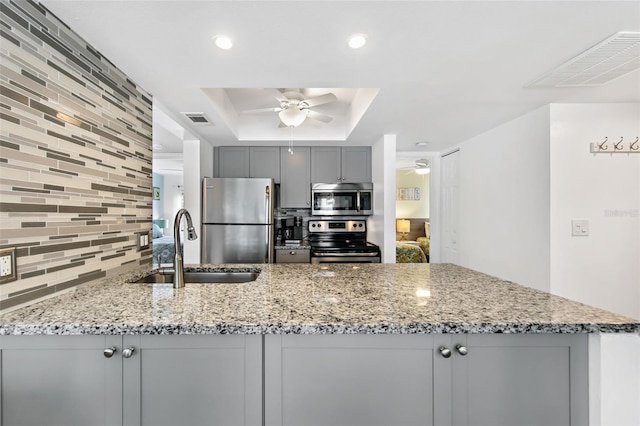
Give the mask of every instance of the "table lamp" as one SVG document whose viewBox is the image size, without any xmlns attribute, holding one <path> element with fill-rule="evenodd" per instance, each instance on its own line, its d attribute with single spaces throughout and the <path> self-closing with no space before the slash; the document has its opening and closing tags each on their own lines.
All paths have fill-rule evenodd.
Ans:
<svg viewBox="0 0 640 426">
<path fill-rule="evenodd" d="M 396 224 L 397 232 L 402 234 L 401 238 L 400 239 L 401 241 L 405 239 L 406 239 L 406 235 L 410 232 L 410 221 L 405 219 L 397 219 Z"/>
</svg>

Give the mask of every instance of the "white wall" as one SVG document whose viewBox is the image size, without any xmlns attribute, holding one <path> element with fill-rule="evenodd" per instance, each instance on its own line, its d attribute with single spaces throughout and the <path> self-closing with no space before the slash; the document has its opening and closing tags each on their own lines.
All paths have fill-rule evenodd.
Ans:
<svg viewBox="0 0 640 426">
<path fill-rule="evenodd" d="M 430 185 L 430 174 L 420 175 L 411 170 L 398 170 L 396 173 L 396 188 L 419 188 L 421 195 L 420 200 L 400 200 L 396 199 L 395 203 L 396 207 L 396 218 L 429 218 L 430 206 L 430 195 L 429 191 Z"/>
<path fill-rule="evenodd" d="M 185 207 L 189 212 L 192 218 L 193 224 L 198 235 L 198 239 L 191 241 L 183 239 L 184 247 L 184 260 L 185 264 L 196 264 L 200 263 L 201 223 L 201 186 L 202 178 L 206 176 L 213 176 L 213 167 L 214 159 L 213 148 L 209 143 L 198 140 L 185 140 L 183 145 L 184 165 Z"/>
<path fill-rule="evenodd" d="M 551 109 L 551 186 L 550 223 L 551 289 L 552 293 L 634 318 L 640 319 L 640 213 L 640 154 L 589 154 L 589 143 L 602 140 L 606 136 L 616 141 L 622 136 L 627 140 L 634 140 L 640 133 L 640 104 L 552 104 Z M 589 236 L 571 237 L 571 219 L 589 219 Z"/>
<path fill-rule="evenodd" d="M 173 236 L 173 225 L 175 216 L 179 209 L 183 208 L 183 178 L 182 174 L 168 174 L 164 176 L 164 190 L 161 197 L 162 209 L 164 216 L 162 218 L 167 220 L 167 228 L 164 229 L 164 235 L 169 236 Z"/>
<path fill-rule="evenodd" d="M 368 230 L 368 240 L 380 246 L 382 253 L 382 263 L 395 263 L 395 196 L 396 178 L 395 171 L 396 149 L 396 135 L 384 135 L 382 139 L 372 145 L 372 180 L 374 187 L 374 215 L 367 220 Z"/>
<path fill-rule="evenodd" d="M 545 106 L 466 141 L 460 145 L 460 198 L 459 249 L 461 265 L 527 286 L 549 291 L 549 107 Z"/>
</svg>

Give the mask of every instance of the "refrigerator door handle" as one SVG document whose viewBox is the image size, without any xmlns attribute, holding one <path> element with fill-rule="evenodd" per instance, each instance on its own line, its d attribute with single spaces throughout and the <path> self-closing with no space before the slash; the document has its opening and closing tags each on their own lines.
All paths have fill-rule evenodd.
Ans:
<svg viewBox="0 0 640 426">
<path fill-rule="evenodd" d="M 272 227 L 266 225 L 265 230 L 266 258 L 266 263 L 272 263 L 272 258 L 273 254 L 270 245 L 270 232 Z M 269 225 L 271 222 L 270 207 L 270 186 L 267 185 L 265 188 L 265 216 L 266 224 Z"/>
</svg>

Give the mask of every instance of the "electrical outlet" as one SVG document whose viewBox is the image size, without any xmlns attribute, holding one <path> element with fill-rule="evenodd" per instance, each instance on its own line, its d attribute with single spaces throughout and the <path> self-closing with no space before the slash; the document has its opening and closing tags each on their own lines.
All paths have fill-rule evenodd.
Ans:
<svg viewBox="0 0 640 426">
<path fill-rule="evenodd" d="M 148 232 L 141 232 L 136 234 L 137 243 L 137 247 L 138 251 L 149 249 L 150 245 L 149 234 Z"/>
<path fill-rule="evenodd" d="M 8 276 L 12 274 L 12 270 L 11 255 L 4 255 L 0 257 L 0 277 L 3 277 Z"/>
<path fill-rule="evenodd" d="M 16 267 L 15 247 L 11 247 L 9 248 L 4 248 L 0 249 L 0 283 L 5 283 L 11 281 L 17 280 Z"/>
</svg>

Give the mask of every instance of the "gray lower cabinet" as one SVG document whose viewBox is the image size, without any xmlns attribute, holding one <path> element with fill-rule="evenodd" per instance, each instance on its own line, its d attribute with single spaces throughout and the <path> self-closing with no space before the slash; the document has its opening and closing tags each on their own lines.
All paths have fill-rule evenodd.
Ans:
<svg viewBox="0 0 640 426">
<path fill-rule="evenodd" d="M 310 148 L 294 146 L 292 155 L 285 146 L 280 148 L 281 168 L 280 201 L 280 207 L 285 208 L 310 208 L 311 203 L 310 156 Z"/>
<path fill-rule="evenodd" d="M 179 335 L 175 336 L 124 336 L 123 348 L 134 348 L 134 354 L 123 362 L 124 425 L 166 426 L 227 425 L 262 425 L 262 338 L 258 335 L 198 336 Z"/>
<path fill-rule="evenodd" d="M 3 336 L 1 346 L 1 371 L 2 426 L 23 426 L 164 425 L 262 425 L 262 337 L 258 335 L 208 336 Z M 112 347 L 116 349 L 112 357 L 105 357 L 103 351 Z"/>
<path fill-rule="evenodd" d="M 6 426 L 96 426 L 117 425 L 122 423 L 122 364 L 118 352 L 108 359 L 102 353 L 108 347 L 121 348 L 121 336 L 1 336 L 1 362 L 1 425 Z"/>
<path fill-rule="evenodd" d="M 333 425 L 370 426 L 433 425 L 433 337 L 409 335 L 266 335 L 265 340 L 265 425 L 320 426 Z"/>
<path fill-rule="evenodd" d="M 563 425 L 578 426 L 589 424 L 588 415 L 588 335 L 563 335 L 545 334 L 537 335 L 515 334 L 508 335 L 488 334 L 475 335 L 471 334 L 451 337 L 451 405 L 452 421 L 447 423 L 459 426 L 559 426 Z M 457 345 L 461 345 L 468 351 L 465 356 L 460 355 Z"/>
<path fill-rule="evenodd" d="M 556 426 L 576 426 L 588 424 L 588 390 L 587 335 L 421 335 L 290 335 L 265 337 L 265 425 L 399 425 L 511 426 L 515 425 Z"/>
<path fill-rule="evenodd" d="M 310 263 L 310 249 L 275 249 L 275 263 Z"/>
<path fill-rule="evenodd" d="M 2 336 L 0 343 L 0 422 L 3 426 L 184 425 L 345 425 L 566 426 L 588 425 L 588 336 L 584 334 L 449 334 L 397 334 L 363 335 L 324 335 L 126 336 Z M 105 356 L 105 349 L 116 348 L 111 356 Z"/>
</svg>

